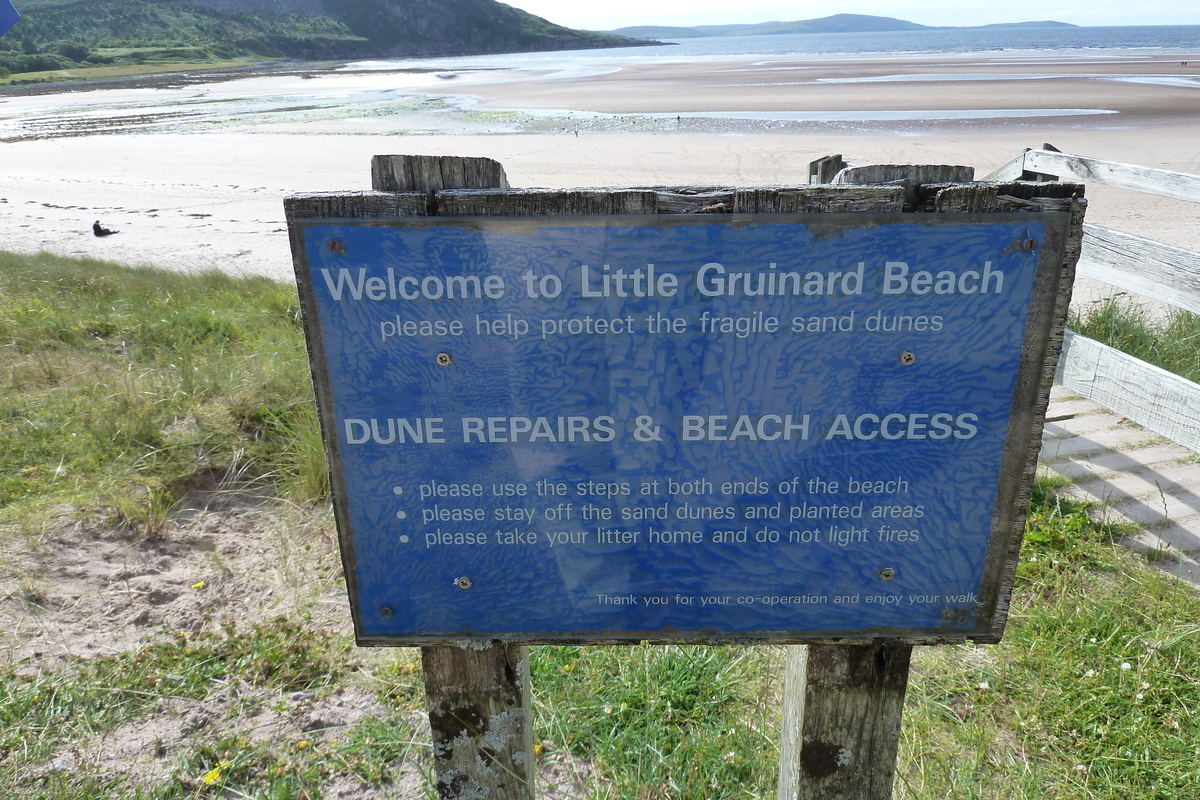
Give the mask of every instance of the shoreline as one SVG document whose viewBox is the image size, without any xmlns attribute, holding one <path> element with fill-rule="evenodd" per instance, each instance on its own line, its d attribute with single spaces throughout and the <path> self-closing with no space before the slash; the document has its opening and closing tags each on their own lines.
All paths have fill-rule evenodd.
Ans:
<svg viewBox="0 0 1200 800">
<path fill-rule="evenodd" d="M 1200 128 L 1200 54 L 1193 70 L 1165 80 L 1166 60 L 1090 61 L 1091 76 L 1036 77 L 1054 71 L 1025 59 L 887 58 L 860 61 L 773 58 L 624 65 L 620 71 L 575 75 L 515 70 L 442 80 L 427 72 L 298 72 L 292 75 L 251 71 L 230 80 L 184 83 L 178 75 L 160 76 L 157 87 L 131 86 L 80 92 L 0 93 L 0 126 L 36 134 L 0 143 L 8 167 L 0 178 L 0 235 L 3 249 L 98 258 L 186 271 L 213 269 L 293 279 L 281 200 L 291 193 L 368 190 L 370 156 L 385 153 L 484 156 L 501 162 L 513 187 L 771 185 L 807 183 L 808 162 L 838 152 L 854 163 L 942 163 L 972 166 L 980 178 L 1027 149 L 1048 142 L 1065 151 L 1102 159 L 1200 174 L 1194 131 Z M 1090 221 L 1200 250 L 1194 206 L 1097 186 L 1088 188 Z M 834 120 L 823 122 L 723 118 L 711 109 L 736 113 L 856 110 L 867 114 L 936 106 L 1024 108 L 1089 105 L 1116 105 L 1117 114 L 948 120 Z M 539 116 L 537 111 L 559 107 L 565 98 L 583 110 L 563 116 Z M 96 218 L 122 234 L 97 240 L 89 229 Z M 599 117 L 618 100 L 648 111 Z M 479 98 L 456 107 L 459 97 Z"/>
</svg>

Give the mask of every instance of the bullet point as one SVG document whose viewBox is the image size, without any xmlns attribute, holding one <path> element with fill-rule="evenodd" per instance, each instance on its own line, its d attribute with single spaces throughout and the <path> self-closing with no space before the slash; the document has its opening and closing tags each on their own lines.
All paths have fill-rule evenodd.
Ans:
<svg viewBox="0 0 1200 800">
<path fill-rule="evenodd" d="M 402 520 L 407 518 L 407 513 L 402 510 L 396 512 L 396 518 Z"/>
<path fill-rule="evenodd" d="M 410 537 L 406 535 L 402 535 L 398 537 L 400 542 L 401 543 L 406 544 L 410 542 Z"/>
<path fill-rule="evenodd" d="M 396 495 L 402 495 L 405 489 L 401 486 L 395 486 L 393 489 L 393 493 Z"/>
</svg>

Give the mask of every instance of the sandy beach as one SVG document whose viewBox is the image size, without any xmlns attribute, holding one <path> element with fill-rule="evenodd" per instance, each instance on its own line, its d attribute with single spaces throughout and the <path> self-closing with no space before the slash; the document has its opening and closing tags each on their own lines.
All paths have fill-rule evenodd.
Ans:
<svg viewBox="0 0 1200 800">
<path fill-rule="evenodd" d="M 170 82 L 45 93 L 0 93 L 0 234 L 5 250 L 44 251 L 186 270 L 211 269 L 292 278 L 281 200 L 293 192 L 369 189 L 369 157 L 381 153 L 487 156 L 502 162 L 513 187 L 805 184 L 810 160 L 838 152 L 854 163 L 942 163 L 974 166 L 980 178 L 1028 148 L 1048 142 L 1069 153 L 1200 174 L 1200 52 L 1136 58 L 1020 58 L 720 59 L 613 65 L 577 72 L 464 70 L 434 75 L 427 71 L 336 71 L 243 77 L 207 83 Z M 1090 221 L 1200 249 L 1200 227 L 1193 207 L 1097 186 L 1088 188 Z M 90 225 L 98 219 L 121 234 L 101 240 L 92 236 Z"/>
</svg>

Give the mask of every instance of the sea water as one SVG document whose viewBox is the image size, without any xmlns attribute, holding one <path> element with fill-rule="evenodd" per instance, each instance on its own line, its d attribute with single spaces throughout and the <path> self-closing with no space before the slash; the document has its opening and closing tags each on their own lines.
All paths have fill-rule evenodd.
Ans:
<svg viewBox="0 0 1200 800">
<path fill-rule="evenodd" d="M 870 125 L 900 132 L 931 122 L 954 124 L 1000 118 L 1083 117 L 1114 113 L 1100 108 L 1061 108 L 838 111 L 734 110 L 645 114 L 597 114 L 566 109 L 478 111 L 470 94 L 472 85 L 532 78 L 553 81 L 614 72 L 630 65 L 658 63 L 752 61 L 755 73 L 771 67 L 771 60 L 865 60 L 920 56 L 978 56 L 997 68 L 988 79 L 1032 80 L 1072 74 L 1071 63 L 1106 61 L 1133 62 L 1200 50 L 1200 26 L 1102 27 L 1049 27 L 949 29 L 872 33 L 806 34 L 681 39 L 677 43 L 631 48 L 368 61 L 336 65 L 297 65 L 297 75 L 215 76 L 205 81 L 158 79 L 139 87 L 103 88 L 95 85 L 69 86 L 47 93 L 0 90 L 0 141 L 137 132 L 201 132 L 231 127 L 329 133 L 407 133 L 449 131 L 468 133 L 684 130 L 697 133 L 782 132 L 832 127 L 847 131 Z M 982 76 L 948 68 L 940 74 L 820 79 L 824 81 L 980 80 Z M 1109 75 L 1110 80 L 1155 82 L 1200 89 L 1200 70 L 1147 76 Z M 1042 74 L 1002 73 L 1008 59 L 1014 64 L 1045 66 Z"/>
<path fill-rule="evenodd" d="M 617 65 L 627 62 L 756 58 L 776 56 L 869 58 L 875 56 L 926 55 L 1049 55 L 1057 57 L 1117 57 L 1126 58 L 1200 49 L 1200 26 L 1080 27 L 1049 26 L 1012 28 L 942 28 L 913 31 L 737 36 L 677 39 L 659 46 L 542 53 L 509 54 L 398 60 L 407 66 L 434 69 L 466 68 L 514 69 L 553 65 L 608 63 Z M 397 61 L 377 61 L 356 64 L 356 69 L 370 64 L 393 69 Z"/>
</svg>

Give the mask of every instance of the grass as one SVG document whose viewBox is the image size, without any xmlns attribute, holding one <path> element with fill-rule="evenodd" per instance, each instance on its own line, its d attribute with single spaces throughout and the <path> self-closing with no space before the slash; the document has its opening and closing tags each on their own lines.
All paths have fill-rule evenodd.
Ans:
<svg viewBox="0 0 1200 800">
<path fill-rule="evenodd" d="M 1105 301 L 1084 315 L 1075 314 L 1068 325 L 1076 332 L 1193 381 L 1200 382 L 1200 316 L 1186 311 L 1172 310 L 1164 320 L 1156 320 L 1141 306 L 1111 298 Z"/>
<path fill-rule="evenodd" d="M 118 64 L 89 67 L 80 67 L 48 71 L 15 73 L 6 77 L 0 77 L 0 86 L 47 82 L 138 77 L 165 73 L 195 71 L 201 69 L 228 69 L 244 67 L 267 59 L 263 58 L 252 61 L 244 59 L 187 61 L 155 61 L 137 64 Z"/>
<path fill-rule="evenodd" d="M 132 270 L 92 261 L 72 261 L 44 254 L 34 257 L 0 254 L 0 429 L 6 445 L 0 449 L 0 506 L 11 512 L 65 503 L 105 510 L 151 528 L 191 485 L 234 473 L 253 479 L 273 472 L 286 492 L 305 502 L 324 496 L 323 471 L 295 288 L 265 279 L 236 279 L 213 273 L 193 277 L 152 270 Z"/>
<path fill-rule="evenodd" d="M 163 523 L 188 485 L 229 475 L 304 503 L 323 503 L 326 491 L 294 289 L 270 281 L 128 269 L 105 263 L 0 254 L 0 488 L 2 536 L 37 527 L 65 505 L 104 513 L 170 537 Z M 1200 597 L 1113 543 L 1118 532 L 1093 520 L 1085 506 L 1058 498 L 1048 481 L 1036 490 L 1004 644 L 917 649 L 909 690 L 895 793 L 902 800 L 966 799 L 1169 800 L 1196 796 L 1200 779 Z M 417 728 L 423 684 L 412 650 L 356 650 L 342 631 L 322 630 L 300 610 L 270 622 L 249 625 L 212 618 L 198 631 L 158 631 L 136 650 L 47 669 L 17 662 L 0 666 L 0 798 L 316 798 L 333 786 L 403 784 L 433 798 L 427 734 Z M 534 648 L 535 739 L 543 758 L 571 756 L 589 763 L 593 774 L 583 798 L 764 798 L 774 796 L 783 666 L 780 647 L 639 646 Z M 97 765 L 107 736 L 168 723 L 192 727 L 160 760 L 160 770 L 117 781 Z M 349 724 L 305 726 L 314 709 L 333 707 L 347 696 L 369 707 Z M 291 721 L 268 736 L 262 719 Z"/>
</svg>

